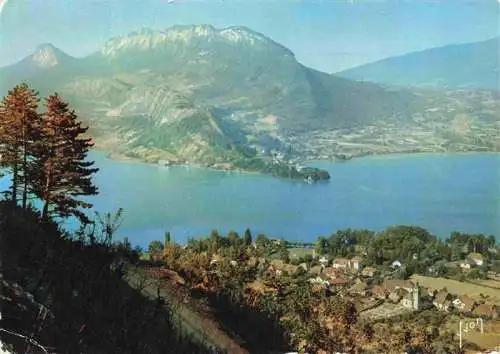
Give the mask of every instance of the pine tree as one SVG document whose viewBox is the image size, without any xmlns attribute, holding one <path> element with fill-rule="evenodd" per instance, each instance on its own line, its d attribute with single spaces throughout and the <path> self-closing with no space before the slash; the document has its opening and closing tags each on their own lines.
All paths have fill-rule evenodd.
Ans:
<svg viewBox="0 0 500 354">
<path fill-rule="evenodd" d="M 32 89 L 26 84 L 22 84 L 13 88 L 2 101 L 0 108 L 0 167 L 6 167 L 12 175 L 12 185 L 10 194 L 12 202 L 17 203 L 19 190 L 22 195 L 22 206 L 26 208 L 32 178 L 33 178 L 34 167 L 33 156 L 38 147 L 39 141 L 39 128 L 41 118 L 37 111 L 39 102 L 38 92 Z"/>
<path fill-rule="evenodd" d="M 38 166 L 37 182 L 35 186 L 35 193 L 43 202 L 42 218 L 46 219 L 52 216 L 64 217 L 75 216 L 85 223 L 90 221 L 80 209 L 93 207 L 91 204 L 74 198 L 80 196 L 89 196 L 98 194 L 97 187 L 93 185 L 91 178 L 98 169 L 92 167 L 94 162 L 86 161 L 86 155 L 93 144 L 90 139 L 81 136 L 89 129 L 81 125 L 74 111 L 69 108 L 68 104 L 56 94 L 46 98 L 46 110 L 43 116 L 40 143 L 41 148 L 37 152 L 37 162 Z"/>
<path fill-rule="evenodd" d="M 252 235 L 250 229 L 247 228 L 244 233 L 244 244 L 248 246 L 251 245 L 252 241 Z"/>
<path fill-rule="evenodd" d="M 164 244 L 165 250 L 171 243 L 172 245 L 172 242 L 171 233 L 168 231 L 166 231 L 164 237 Z"/>
</svg>

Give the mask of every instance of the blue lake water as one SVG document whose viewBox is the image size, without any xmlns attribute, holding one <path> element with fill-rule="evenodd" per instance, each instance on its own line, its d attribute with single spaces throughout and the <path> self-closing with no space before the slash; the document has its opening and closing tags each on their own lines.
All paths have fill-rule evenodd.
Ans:
<svg viewBox="0 0 500 354">
<path fill-rule="evenodd" d="M 178 166 L 169 168 L 145 164 L 109 160 L 103 152 L 93 152 L 89 155 L 101 169 L 95 179 L 100 189 L 99 196 L 91 198 L 95 210 L 101 212 L 115 211 L 120 207 L 124 208 L 124 220 L 116 238 L 129 237 L 132 243 L 144 246 L 154 239 L 163 239 L 164 232 L 168 230 L 177 241 L 184 241 L 189 236 L 208 235 L 214 227 L 225 233 L 232 229 L 241 233 L 249 226 L 254 234 L 260 233 L 292 240 L 313 241 L 320 235 L 329 235 L 342 228 L 366 228 L 379 231 L 391 225 L 402 224 L 423 226 L 438 236 L 447 237 L 451 231 L 478 232 L 500 236 L 500 155 L 491 153 L 449 154 L 422 154 L 369 157 L 352 160 L 344 163 L 326 162 L 315 162 L 310 165 L 329 170 L 331 181 L 311 184 L 300 181 L 291 181 L 258 174 L 221 172 L 193 167 Z M 5 188 L 6 179 L 0 185 Z"/>
</svg>

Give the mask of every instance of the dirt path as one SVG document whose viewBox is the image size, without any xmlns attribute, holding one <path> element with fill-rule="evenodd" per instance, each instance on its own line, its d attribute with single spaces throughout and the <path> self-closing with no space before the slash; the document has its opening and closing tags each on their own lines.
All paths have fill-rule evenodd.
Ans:
<svg viewBox="0 0 500 354">
<path fill-rule="evenodd" d="M 141 290 L 144 295 L 151 299 L 157 299 L 158 294 L 169 303 L 172 313 L 174 323 L 182 333 L 193 337 L 201 343 L 206 343 L 210 346 L 223 350 L 230 354 L 249 354 L 249 352 L 220 328 L 220 324 L 216 320 L 212 319 L 209 313 L 200 308 L 196 308 L 192 301 L 189 301 L 188 297 L 173 284 L 167 281 L 161 281 L 159 288 L 159 280 L 150 275 L 147 270 L 140 269 L 135 267 L 128 267 L 126 279 L 129 284 L 133 287 Z"/>
</svg>

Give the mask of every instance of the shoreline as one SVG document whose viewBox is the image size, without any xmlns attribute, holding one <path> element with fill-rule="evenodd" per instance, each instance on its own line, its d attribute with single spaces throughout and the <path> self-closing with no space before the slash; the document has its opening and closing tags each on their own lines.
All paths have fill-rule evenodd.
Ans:
<svg viewBox="0 0 500 354">
<path fill-rule="evenodd" d="M 500 151 L 496 151 L 490 150 L 486 151 L 472 150 L 466 151 L 445 151 L 447 152 L 439 151 L 429 151 L 401 152 L 379 153 L 357 155 L 353 155 L 351 159 L 346 160 L 326 159 L 319 158 L 315 159 L 303 160 L 303 163 L 329 162 L 342 163 L 347 163 L 350 161 L 355 161 L 363 159 L 376 158 L 398 158 L 402 157 L 407 156 L 415 157 L 419 155 L 428 156 L 451 155 L 460 155 L 483 154 L 495 154 L 500 155 Z"/>
<path fill-rule="evenodd" d="M 170 168 L 168 167 L 178 167 L 182 166 L 215 171 L 230 173 L 236 173 L 256 175 L 265 175 L 267 174 L 258 171 L 254 171 L 237 169 L 219 169 L 204 165 L 196 163 L 182 164 L 184 163 L 174 163 L 170 165 L 166 166 L 157 163 L 145 161 L 139 158 L 130 157 L 120 153 L 115 152 L 111 152 L 101 147 L 92 149 L 91 151 L 101 153 L 106 156 L 104 158 L 114 161 L 122 163 L 144 164 L 153 166 Z"/>
<path fill-rule="evenodd" d="M 352 158 L 345 160 L 341 160 L 333 158 L 327 159 L 316 158 L 304 160 L 298 163 L 312 164 L 324 162 L 343 163 L 348 163 L 351 161 L 355 161 L 370 158 L 400 158 L 406 156 L 415 157 L 419 155 L 426 156 L 451 155 L 489 154 L 495 154 L 500 155 L 500 151 L 494 151 L 490 150 L 486 151 L 472 150 L 467 151 L 434 151 L 417 151 L 401 152 L 379 153 L 368 153 L 360 155 L 353 155 Z M 254 175 L 269 175 L 280 179 L 281 177 L 259 171 L 236 169 L 230 169 L 216 168 L 197 163 L 190 163 L 186 164 L 180 163 L 176 163 L 166 166 L 152 162 L 148 162 L 139 158 L 131 157 L 119 152 L 107 150 L 104 146 L 100 146 L 96 145 L 91 151 L 98 152 L 104 154 L 106 159 L 112 160 L 117 162 L 132 163 L 138 163 L 161 167 L 166 167 L 187 166 L 202 169 L 230 173 L 234 173 Z"/>
</svg>

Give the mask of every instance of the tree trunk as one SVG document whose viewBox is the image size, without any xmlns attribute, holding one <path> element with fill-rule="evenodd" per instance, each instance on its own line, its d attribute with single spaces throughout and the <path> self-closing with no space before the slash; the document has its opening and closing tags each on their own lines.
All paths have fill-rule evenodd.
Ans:
<svg viewBox="0 0 500 354">
<path fill-rule="evenodd" d="M 27 151 L 26 146 L 24 146 L 23 157 L 23 167 L 22 165 L 23 173 L 23 187 L 22 202 L 22 206 L 25 210 L 26 209 L 27 203 L 27 187 L 28 183 L 27 158 Z"/>
<path fill-rule="evenodd" d="M 44 203 L 42 211 L 42 220 L 48 220 L 48 214 L 49 204 L 49 200 L 46 200 Z"/>
<path fill-rule="evenodd" d="M 42 211 L 42 220 L 46 220 L 48 219 L 48 215 L 50 200 L 50 193 L 49 189 L 51 182 L 51 165 L 50 167 L 47 171 L 47 174 L 45 183 L 44 198 L 44 203 Z"/>
<path fill-rule="evenodd" d="M 13 169 L 12 182 L 12 202 L 15 204 L 17 204 L 17 197 L 18 179 L 18 168 L 17 163 L 14 163 Z"/>
</svg>

